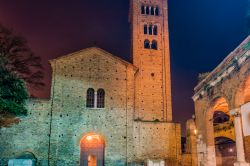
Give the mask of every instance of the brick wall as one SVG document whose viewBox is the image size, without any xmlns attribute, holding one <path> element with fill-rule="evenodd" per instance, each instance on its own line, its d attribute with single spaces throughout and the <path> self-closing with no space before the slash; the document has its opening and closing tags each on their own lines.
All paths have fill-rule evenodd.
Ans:
<svg viewBox="0 0 250 166">
<path fill-rule="evenodd" d="M 124 64 L 106 53 L 95 48 L 91 48 L 83 53 L 80 52 L 75 56 L 59 59 L 52 62 L 54 74 L 53 87 L 54 85 L 53 104 L 52 138 L 51 165 L 74 165 L 79 163 L 80 156 L 80 142 L 83 136 L 90 132 L 91 132 L 101 135 L 105 141 L 105 164 L 110 166 L 115 165 L 118 163 L 123 164 L 131 158 L 133 152 L 131 149 L 132 139 L 133 111 L 134 73 L 135 71 L 132 65 Z M 90 108 L 86 108 L 86 93 L 88 88 L 92 88 L 96 90 L 102 87 L 105 91 L 105 108 L 101 109 Z"/>
<path fill-rule="evenodd" d="M 20 155 L 24 152 L 30 152 L 34 154 L 38 161 L 39 165 L 47 165 L 48 161 L 48 149 L 49 135 L 50 113 L 50 101 L 46 100 L 27 100 L 28 115 L 26 116 L 19 117 L 21 121 L 19 124 L 15 124 L 10 127 L 6 128 L 0 128 L 0 165 L 6 165 L 9 159 L 13 159 Z"/>
</svg>

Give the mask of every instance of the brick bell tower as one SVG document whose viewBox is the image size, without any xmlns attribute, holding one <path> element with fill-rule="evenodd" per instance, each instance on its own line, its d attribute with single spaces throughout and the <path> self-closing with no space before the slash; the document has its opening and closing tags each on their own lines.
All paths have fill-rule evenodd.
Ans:
<svg viewBox="0 0 250 166">
<path fill-rule="evenodd" d="M 178 165 L 181 157 L 180 142 L 181 135 L 180 124 L 174 123 L 172 121 L 172 111 L 171 88 L 170 65 L 169 35 L 168 24 L 168 11 L 167 0 L 130 0 L 130 12 L 129 19 L 131 27 L 132 60 L 134 65 L 139 69 L 135 77 L 135 108 L 133 128 L 133 134 L 134 160 L 145 163 L 149 166 L 154 165 L 159 165 L 163 166 L 172 164 L 173 165 Z"/>
<path fill-rule="evenodd" d="M 171 88 L 170 65 L 169 35 L 168 22 L 168 11 L 167 0 L 130 0 L 130 12 L 129 19 L 131 27 L 132 51 L 132 58 L 133 64 L 139 68 L 136 78 L 135 113 L 135 119 L 138 119 L 146 121 L 163 121 L 172 122 L 172 111 Z"/>
</svg>

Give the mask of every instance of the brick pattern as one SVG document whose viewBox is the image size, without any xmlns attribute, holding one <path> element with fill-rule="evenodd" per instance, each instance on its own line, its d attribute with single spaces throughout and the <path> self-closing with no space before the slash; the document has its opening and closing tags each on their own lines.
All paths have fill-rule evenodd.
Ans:
<svg viewBox="0 0 250 166">
<path fill-rule="evenodd" d="M 132 33 L 132 54 L 133 64 L 139 68 L 136 79 L 136 117 L 145 120 L 153 120 L 168 121 L 172 121 L 172 115 L 170 75 L 170 65 L 169 42 L 168 19 L 167 0 L 155 0 L 151 1 L 147 0 L 146 1 L 140 0 L 141 1 L 131 0 L 130 18 Z M 159 6 L 159 16 L 145 15 L 141 14 L 141 5 L 148 6 Z M 151 23 L 158 26 L 158 35 L 144 35 L 144 24 L 151 24 Z M 149 41 L 156 40 L 158 44 L 158 50 L 144 49 L 144 42 L 147 38 Z"/>
<path fill-rule="evenodd" d="M 0 128 L 0 166 L 3 166 L 7 164 L 9 159 L 13 159 L 18 156 L 27 151 L 33 153 L 37 158 L 39 165 L 46 165 L 48 162 L 48 147 L 49 141 L 50 107 L 50 101 L 44 100 L 27 100 L 28 117 L 20 117 L 21 123 L 14 125 L 9 128 Z"/>
</svg>

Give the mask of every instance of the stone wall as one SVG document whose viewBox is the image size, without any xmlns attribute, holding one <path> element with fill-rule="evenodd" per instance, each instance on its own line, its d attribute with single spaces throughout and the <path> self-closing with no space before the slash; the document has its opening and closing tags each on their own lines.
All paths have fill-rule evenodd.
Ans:
<svg viewBox="0 0 250 166">
<path fill-rule="evenodd" d="M 57 59 L 51 62 L 53 69 L 54 78 L 52 84 L 53 93 L 52 103 L 53 113 L 52 126 L 51 149 L 50 157 L 51 159 L 51 165 L 77 165 L 80 161 L 80 143 L 82 138 L 87 134 L 91 132 L 101 135 L 105 141 L 105 164 L 109 166 L 118 165 L 124 165 L 128 160 L 132 160 L 132 142 L 133 137 L 132 135 L 134 99 L 134 67 L 117 59 L 108 53 L 96 48 L 91 48 L 72 55 Z M 92 88 L 96 91 L 100 88 L 105 89 L 105 108 L 86 108 L 86 93 L 88 88 Z"/>
<path fill-rule="evenodd" d="M 169 165 L 176 165 L 180 162 L 181 158 L 181 141 L 180 124 L 169 123 L 163 122 L 149 122 L 138 121 L 134 122 L 134 143 L 136 160 L 141 161 L 145 160 L 146 159 L 165 159 L 168 166 Z"/>
<path fill-rule="evenodd" d="M 28 116 L 20 116 L 20 124 L 15 124 L 10 127 L 6 128 L 0 128 L 0 166 L 6 165 L 9 159 L 13 159 L 21 155 L 25 152 L 30 152 L 34 154 L 37 159 L 39 165 L 48 165 L 48 149 L 49 137 L 50 115 L 50 100 L 39 100 L 33 99 L 27 101 Z"/>
<path fill-rule="evenodd" d="M 139 1 L 135 0 L 131 0 L 131 7 L 132 43 L 133 65 L 99 48 L 94 47 L 82 50 L 50 61 L 53 71 L 52 75 L 51 94 L 51 98 L 50 102 L 37 101 L 36 103 L 29 106 L 29 115 L 26 117 L 21 117 L 21 121 L 19 124 L 7 129 L 1 129 L 0 139 L 5 140 L 0 143 L 1 151 L 0 158 L 6 162 L 8 158 L 14 158 L 16 154 L 22 151 L 30 151 L 38 158 L 38 165 L 47 165 L 49 160 L 49 165 L 61 166 L 65 165 L 70 166 L 79 165 L 80 161 L 80 146 L 82 138 L 91 132 L 100 135 L 103 139 L 105 143 L 105 165 L 110 166 L 121 166 L 127 164 L 144 163 L 149 159 L 166 160 L 167 165 L 178 165 L 181 161 L 181 134 L 180 125 L 172 122 L 171 82 L 170 73 L 170 61 L 167 0 Z M 86 93 L 89 88 L 105 90 L 105 108 L 86 108 Z M 143 49 L 145 36 L 142 34 L 144 22 L 148 24 L 152 23 L 158 26 L 158 35 L 147 36 L 151 42 L 156 39 L 159 46 L 157 50 L 147 50 Z M 159 16 L 153 17 L 140 14 L 141 3 L 145 3 L 152 6 L 159 7 Z"/>
<path fill-rule="evenodd" d="M 105 145 L 105 165 L 110 166 L 115 166 L 139 163 L 144 163 L 149 159 L 164 159 L 168 165 L 176 165 L 180 163 L 181 157 L 180 125 L 172 123 L 156 121 L 138 121 L 135 117 L 135 75 L 138 69 L 130 64 L 98 48 L 89 48 L 51 61 L 53 72 L 50 101 L 42 100 L 30 100 L 27 105 L 28 113 L 28 117 L 20 117 L 21 122 L 8 128 L 1 128 L 0 140 L 5 140 L 0 142 L 0 151 L 1 165 L 5 165 L 8 159 L 16 158 L 21 153 L 27 151 L 33 153 L 36 157 L 39 165 L 48 165 L 48 158 L 51 165 L 60 166 L 64 165 L 71 166 L 79 165 L 80 161 L 80 146 L 82 138 L 91 132 L 99 135 L 104 139 Z M 88 88 L 92 88 L 96 91 L 100 88 L 105 89 L 105 108 L 86 108 L 86 93 Z"/>
<path fill-rule="evenodd" d="M 192 164 L 192 154 L 182 154 L 181 166 L 191 166 Z"/>
</svg>

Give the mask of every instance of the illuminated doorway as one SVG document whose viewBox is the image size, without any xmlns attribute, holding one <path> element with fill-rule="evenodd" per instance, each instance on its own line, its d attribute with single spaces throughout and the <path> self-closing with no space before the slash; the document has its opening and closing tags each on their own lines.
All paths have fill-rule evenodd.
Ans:
<svg viewBox="0 0 250 166">
<path fill-rule="evenodd" d="M 96 156 L 92 155 L 89 155 L 88 158 L 88 166 L 97 166 L 97 161 Z"/>
<path fill-rule="evenodd" d="M 87 134 L 86 137 L 85 135 L 81 141 L 80 148 L 81 148 L 80 157 L 80 166 L 104 166 L 104 152 L 105 146 L 104 139 L 99 135 L 91 133 L 92 134 Z"/>
</svg>

